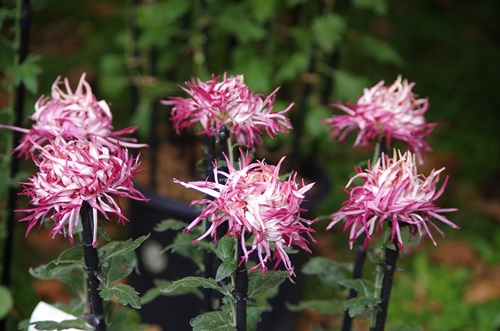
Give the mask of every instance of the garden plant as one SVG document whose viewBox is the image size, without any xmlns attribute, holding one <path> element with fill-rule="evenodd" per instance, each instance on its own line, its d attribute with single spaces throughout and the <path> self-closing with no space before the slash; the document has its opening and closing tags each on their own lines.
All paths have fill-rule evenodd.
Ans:
<svg viewBox="0 0 500 331">
<path fill-rule="evenodd" d="M 176 300 L 196 297 L 197 313 L 186 326 L 171 318 L 162 326 L 168 330 L 264 331 L 264 316 L 273 316 L 275 303 L 284 287 L 298 293 L 300 300 L 281 302 L 295 317 L 314 316 L 312 325 L 297 323 L 296 330 L 432 330 L 432 324 L 422 319 L 421 310 L 448 313 L 446 306 L 420 308 L 407 292 L 421 293 L 423 283 L 450 302 L 458 300 L 449 293 L 444 294 L 424 270 L 462 285 L 485 269 L 453 271 L 429 268 L 429 257 L 422 249 L 425 240 L 439 248 L 439 236 L 463 234 L 450 229 L 468 228 L 455 205 L 461 193 L 447 161 L 433 155 L 445 131 L 454 129 L 450 122 L 431 121 L 439 111 L 420 83 L 421 76 L 403 69 L 404 60 L 389 43 L 355 28 L 358 17 L 385 17 L 389 5 L 385 2 L 346 2 L 262 1 L 159 1 L 127 3 L 122 12 L 128 23 L 100 57 L 100 70 L 76 69 L 69 77 L 45 67 L 41 57 L 27 54 L 33 1 L 19 0 L 1 12 L 2 42 L 2 88 L 9 97 L 0 117 L 1 163 L 2 275 L 0 290 L 0 329 L 8 329 L 13 319 L 22 330 L 146 330 L 148 321 L 141 320 L 141 309 L 163 296 Z M 179 255 L 196 268 L 190 276 L 155 280 L 155 286 L 144 292 L 135 291 L 129 277 L 141 281 L 142 248 L 152 236 L 108 231 L 118 225 L 139 224 L 142 219 L 128 216 L 131 203 L 149 203 L 139 175 L 150 174 L 152 188 L 164 166 L 155 159 L 160 138 L 173 143 L 192 143 L 185 152 L 200 157 L 189 165 L 196 179 L 170 178 L 174 192 L 193 191 L 198 197 L 187 201 L 197 216 L 187 220 L 165 218 L 148 231 L 171 239 L 160 254 Z M 63 239 L 70 248 L 58 251 L 54 260 L 29 268 L 29 276 L 42 281 L 55 280 L 70 290 L 72 300 L 50 304 L 72 316 L 66 320 L 33 320 L 21 308 L 23 300 L 11 278 L 16 242 L 14 227 L 22 227 L 23 235 L 30 238 L 48 229 L 52 241 Z M 442 330 L 460 329 L 459 320 L 475 314 L 468 326 L 488 329 L 499 324 L 479 304 Z M 365 57 L 393 67 L 390 78 L 374 66 L 367 80 L 349 65 Z M 310 201 L 324 181 L 332 191 L 323 201 Z M 309 163 L 328 169 L 311 178 L 301 173 Z M 52 82 L 39 97 L 37 76 Z M 416 321 L 397 315 L 415 308 Z M 488 245 L 476 242 L 477 251 L 488 257 Z M 168 155 L 167 162 L 175 163 L 175 156 Z M 402 265 L 411 267 L 403 273 Z"/>
</svg>

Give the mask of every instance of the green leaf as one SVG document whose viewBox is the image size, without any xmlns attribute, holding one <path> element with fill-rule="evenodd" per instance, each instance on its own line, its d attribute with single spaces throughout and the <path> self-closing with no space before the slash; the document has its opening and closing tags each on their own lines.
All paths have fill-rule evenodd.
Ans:
<svg viewBox="0 0 500 331">
<path fill-rule="evenodd" d="M 101 275 L 104 278 L 105 286 L 111 286 L 112 283 L 122 279 L 126 277 L 131 274 L 133 270 L 137 265 L 137 258 L 135 252 L 129 252 L 119 256 L 115 256 L 109 260 L 101 264 Z"/>
<path fill-rule="evenodd" d="M 225 9 L 221 14 L 214 17 L 214 22 L 217 28 L 222 30 L 225 33 L 234 34 L 238 41 L 244 44 L 253 41 L 257 41 L 261 40 L 265 37 L 267 32 L 263 25 L 256 21 L 252 21 L 246 10 L 243 6 L 236 4 L 227 5 Z M 239 28 L 235 29 L 235 21 L 238 27 Z"/>
<path fill-rule="evenodd" d="M 83 256 L 83 250 L 82 246 L 74 246 L 62 252 L 54 262 L 57 264 L 64 263 L 71 263 L 84 265 Z"/>
<path fill-rule="evenodd" d="M 114 241 L 107 244 L 102 247 L 100 251 L 102 252 L 101 260 L 101 264 L 110 259 L 116 256 L 123 255 L 136 250 L 144 241 L 148 239 L 150 235 L 142 236 L 134 240 L 130 239 L 125 241 L 118 242 Z"/>
<path fill-rule="evenodd" d="M 286 307 L 290 310 L 295 312 L 305 310 L 313 310 L 319 312 L 323 314 L 332 315 L 342 315 L 344 308 L 343 303 L 337 300 L 309 300 L 305 301 L 300 301 L 297 305 L 286 303 Z"/>
<path fill-rule="evenodd" d="M 185 222 L 175 219 L 171 218 L 169 219 L 163 220 L 154 226 L 154 231 L 159 232 L 164 232 L 168 230 L 171 230 L 178 231 L 185 228 L 188 224 Z"/>
<path fill-rule="evenodd" d="M 260 271 L 254 271 L 249 273 L 248 297 L 251 298 L 256 295 L 261 293 L 265 293 L 276 288 L 282 283 L 289 277 L 289 271 L 270 271 L 266 274 L 264 274 Z"/>
<path fill-rule="evenodd" d="M 232 275 L 232 274 L 236 269 L 237 265 L 235 261 L 233 260 L 224 260 L 220 265 L 217 270 L 215 280 L 216 281 L 218 282 Z"/>
<path fill-rule="evenodd" d="M 339 281 L 339 284 L 347 288 L 351 288 L 355 290 L 359 293 L 363 293 L 365 297 L 369 297 L 374 293 L 375 285 L 373 282 L 363 279 L 345 279 L 347 280 L 343 280 Z"/>
<path fill-rule="evenodd" d="M 377 60 L 382 63 L 387 63 L 396 65 L 400 67 L 404 64 L 404 60 L 394 47 L 387 42 L 377 38 L 370 36 L 366 35 L 360 40 L 358 45 L 365 54 Z"/>
<path fill-rule="evenodd" d="M 186 287 L 179 287 L 173 291 L 167 292 L 163 292 L 162 289 L 169 287 L 172 283 L 172 281 L 161 279 L 156 279 L 154 282 L 155 286 L 147 291 L 141 298 L 141 301 L 143 305 L 152 301 L 159 296 L 166 296 L 168 297 L 173 296 L 177 296 L 189 294 L 193 294 L 201 299 L 203 296 L 202 292 L 198 288 Z"/>
<path fill-rule="evenodd" d="M 102 227 L 100 225 L 97 230 L 99 235 L 101 235 L 105 240 L 109 242 L 110 240 L 111 242 L 111 239 L 108 232 Z"/>
<path fill-rule="evenodd" d="M 236 331 L 235 327 L 232 325 L 233 321 L 229 312 L 218 311 L 216 312 L 211 312 L 200 315 L 192 319 L 190 323 L 193 328 L 193 331 Z"/>
<path fill-rule="evenodd" d="M 325 16 L 321 16 L 315 19 L 312 25 L 312 34 L 314 37 L 315 41 L 324 52 L 332 52 L 339 43 L 344 34 L 347 25 L 344 19 L 340 15 L 334 14 L 330 14 Z"/>
<path fill-rule="evenodd" d="M 217 257 L 223 261 L 234 260 L 234 255 L 235 241 L 233 237 L 229 236 L 223 236 L 219 241 L 218 246 L 216 252 Z"/>
<path fill-rule="evenodd" d="M 47 264 L 39 266 L 36 268 L 30 268 L 29 271 L 30 275 L 38 279 L 46 280 L 49 279 L 55 279 L 60 281 L 64 283 L 70 287 L 74 292 L 79 294 L 83 292 L 84 275 L 85 271 L 83 265 L 75 264 L 64 264 L 58 265 L 53 261 Z"/>
<path fill-rule="evenodd" d="M 361 297 L 359 298 L 354 298 L 344 301 L 344 309 L 348 310 L 349 312 L 350 317 L 353 317 L 358 315 L 362 313 L 367 309 L 375 309 L 378 305 L 380 303 L 380 299 L 376 298 L 373 298 Z"/>
<path fill-rule="evenodd" d="M 172 284 L 165 288 L 162 288 L 161 291 L 167 293 L 172 292 L 176 290 L 180 287 L 190 287 L 195 288 L 199 287 L 215 289 L 224 295 L 230 295 L 230 292 L 226 286 L 223 287 L 219 286 L 215 280 L 211 278 L 206 279 L 206 278 L 199 277 L 189 276 L 173 282 Z"/>
<path fill-rule="evenodd" d="M 23 83 L 27 90 L 32 93 L 36 93 L 38 86 L 37 74 L 42 73 L 42 68 L 38 64 L 41 58 L 41 55 L 28 55 L 24 61 L 18 67 L 14 68 L 13 77 L 13 83 L 17 86 L 21 83 Z"/>
<path fill-rule="evenodd" d="M 113 314 L 110 314 L 109 322 L 107 326 L 107 331 L 142 331 L 146 329 L 147 325 L 141 324 L 141 318 L 137 310 L 131 309 L 128 307 L 123 306 L 119 306 L 113 309 Z"/>
<path fill-rule="evenodd" d="M 197 243 L 193 245 L 193 241 L 199 237 L 199 234 L 190 231 L 189 233 L 178 233 L 174 239 L 174 242 L 165 249 L 178 254 L 192 261 L 197 265 L 200 270 L 204 270 L 204 261 L 205 253 L 208 251 L 215 253 L 216 252 L 215 245 L 214 241 L 208 241 L 204 240 Z"/>
<path fill-rule="evenodd" d="M 47 321 L 42 321 L 30 323 L 32 325 L 34 325 L 37 330 L 50 330 L 48 331 L 59 330 L 73 329 L 84 330 L 94 330 L 94 328 L 87 324 L 84 320 L 75 319 L 73 320 L 66 320 L 61 322 Z"/>
<path fill-rule="evenodd" d="M 137 309 L 141 308 L 141 300 L 138 294 L 132 286 L 125 284 L 116 284 L 109 287 L 104 288 L 101 284 L 100 292 L 100 296 L 105 300 L 111 300 L 114 296 L 118 300 L 120 304 L 125 305 L 129 304 L 132 307 Z"/>
<path fill-rule="evenodd" d="M 0 319 L 2 319 L 8 315 L 13 306 L 13 298 L 11 293 L 8 288 L 2 285 L 0 285 Z"/>
<path fill-rule="evenodd" d="M 352 268 L 352 264 L 346 263 L 337 262 L 324 257 L 313 257 L 301 268 L 302 272 L 307 275 L 317 275 L 322 282 L 333 287 L 337 287 L 339 281 L 350 277 L 350 273 Z"/>
</svg>

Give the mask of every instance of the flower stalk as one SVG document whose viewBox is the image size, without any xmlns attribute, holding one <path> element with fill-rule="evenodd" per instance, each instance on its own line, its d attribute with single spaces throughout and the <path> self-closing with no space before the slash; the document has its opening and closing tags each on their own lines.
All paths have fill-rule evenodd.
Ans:
<svg viewBox="0 0 500 331">
<path fill-rule="evenodd" d="M 383 266 L 383 275 L 382 286 L 380 294 L 380 308 L 377 313 L 375 326 L 370 331 L 383 331 L 385 327 L 385 324 L 387 316 L 389 303 L 395 271 L 396 271 L 396 262 L 399 254 L 398 241 L 397 235 L 395 235 L 391 241 L 392 245 L 385 247 L 385 262 Z"/>
<path fill-rule="evenodd" d="M 80 211 L 83 231 L 82 233 L 83 237 L 84 258 L 87 270 L 87 282 L 88 300 L 90 308 L 91 316 L 90 318 L 94 326 L 96 331 L 105 331 L 106 329 L 104 315 L 103 301 L 99 294 L 99 289 L 98 289 L 100 281 L 99 278 L 100 272 L 99 259 L 96 247 L 93 244 L 93 230 L 91 214 L 92 210 L 88 203 L 84 203 Z"/>
<path fill-rule="evenodd" d="M 244 258 L 242 250 L 240 246 L 240 240 L 244 240 L 241 238 L 237 238 L 237 251 L 238 261 L 240 261 L 237 265 L 237 267 L 234 273 L 234 297 L 236 301 L 236 331 L 246 331 L 247 309 L 248 279 L 248 274 L 245 262 L 242 259 Z"/>
</svg>

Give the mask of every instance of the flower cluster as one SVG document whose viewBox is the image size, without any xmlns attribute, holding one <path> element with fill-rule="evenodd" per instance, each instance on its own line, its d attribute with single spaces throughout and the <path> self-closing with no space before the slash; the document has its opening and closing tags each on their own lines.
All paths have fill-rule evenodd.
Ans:
<svg viewBox="0 0 500 331">
<path fill-rule="evenodd" d="M 294 104 L 290 104 L 285 110 L 277 112 L 273 110 L 276 90 L 266 97 L 259 94 L 253 94 L 245 84 L 242 75 L 226 78 L 225 74 L 220 83 L 218 77 L 213 76 L 211 80 L 204 82 L 199 79 L 186 82 L 187 88 L 182 88 L 189 94 L 190 98 L 172 97 L 167 101 L 161 101 L 165 105 L 172 105 L 171 119 L 178 134 L 184 129 L 196 125 L 197 123 L 201 124 L 202 129 L 199 133 L 211 136 L 223 126 L 228 127 L 231 137 L 241 144 L 251 148 L 262 143 L 261 135 L 265 130 L 269 136 L 274 138 L 277 132 L 286 132 L 292 128 L 290 122 L 284 115 Z"/>
<path fill-rule="evenodd" d="M 336 115 L 322 121 L 331 124 L 330 128 L 333 132 L 331 137 L 338 138 L 342 143 L 350 132 L 359 129 L 358 134 L 354 143 L 354 147 L 361 147 L 370 148 L 373 141 L 385 137 L 388 148 L 392 138 L 405 142 L 409 149 L 417 154 L 420 161 L 423 156 L 423 151 L 431 151 L 430 147 L 425 141 L 426 136 L 431 132 L 436 125 L 435 123 L 426 123 L 424 115 L 429 106 L 428 99 L 419 99 L 412 91 L 414 83 L 409 84 L 407 80 L 403 80 L 399 75 L 397 79 L 391 86 L 384 86 L 384 81 L 380 82 L 372 88 L 364 90 L 364 94 L 353 104 L 349 102 L 345 105 L 338 103 L 331 106 L 344 111 L 347 115 Z"/>
<path fill-rule="evenodd" d="M 113 213 L 117 215 L 120 221 L 126 220 L 118 201 L 114 198 L 119 196 L 139 200 L 145 200 L 144 196 L 132 186 L 132 178 L 138 171 L 139 161 L 128 154 L 127 149 L 119 149 L 113 154 L 108 148 L 87 140 L 75 140 L 65 141 L 60 135 L 43 147 L 34 142 L 34 146 L 39 150 L 39 157 L 33 158 L 39 169 L 38 173 L 29 178 L 29 182 L 21 183 L 24 187 L 24 194 L 31 198 L 30 203 L 36 208 L 17 210 L 31 214 L 20 220 L 29 222 L 27 233 L 39 222 L 47 217 L 56 224 L 50 234 L 54 236 L 58 233 L 64 233 L 73 244 L 73 230 L 78 224 L 80 211 L 84 203 L 88 203 L 93 209 L 94 237 L 92 243 L 96 246 L 97 226 L 97 212 L 101 213 L 105 218 L 109 219 L 108 213 Z"/>
<path fill-rule="evenodd" d="M 52 237 L 61 232 L 73 243 L 73 231 L 80 219 L 80 211 L 87 203 L 93 210 L 94 235 L 92 244 L 96 245 L 97 223 L 97 215 L 99 211 L 106 219 L 110 219 L 108 213 L 115 213 L 120 221 L 126 220 L 116 198 L 120 196 L 140 200 L 146 200 L 144 196 L 133 187 L 132 178 L 138 171 L 139 159 L 129 155 L 126 147 L 143 147 L 148 145 L 135 143 L 135 139 L 119 137 L 123 134 L 133 133 L 137 128 L 131 127 L 117 131 L 113 131 L 111 110 L 106 102 L 97 100 L 83 74 L 75 91 L 71 90 L 68 80 L 64 80 L 66 93 L 59 86 L 61 82 L 59 76 L 52 86 L 52 98 L 42 97 L 36 102 L 35 112 L 30 118 L 35 121 L 31 129 L 26 129 L 8 126 L 3 127 L 26 133 L 15 150 L 21 155 L 31 156 L 40 170 L 24 184 L 24 194 L 31 198 L 32 209 L 22 209 L 17 211 L 31 213 L 20 220 L 29 222 L 27 233 L 39 222 L 48 217 L 55 225 L 51 233 Z"/>
<path fill-rule="evenodd" d="M 211 224 L 207 232 L 195 241 L 196 242 L 210 235 L 217 240 L 217 228 L 226 222 L 228 227 L 227 235 L 240 238 L 245 262 L 253 251 L 257 251 L 260 261 L 253 269 L 261 268 L 266 273 L 266 261 L 276 259 L 275 268 L 282 260 L 286 269 L 293 275 L 293 268 L 289 258 L 284 248 L 295 245 L 304 250 L 310 252 L 307 239 L 301 235 L 306 234 L 314 242 L 310 232 L 315 232 L 309 226 L 316 221 L 302 218 L 300 204 L 305 198 L 304 194 L 313 187 L 313 183 L 299 187 L 295 181 L 296 175 L 290 176 L 285 180 L 279 180 L 279 172 L 282 161 L 276 166 L 267 164 L 262 160 L 251 164 L 249 155 L 243 155 L 239 163 L 239 169 L 233 168 L 228 159 L 228 173 L 214 168 L 214 179 L 222 175 L 226 179 L 224 184 L 218 181 L 212 182 L 207 181 L 187 182 L 175 181 L 186 187 L 200 191 L 214 199 L 205 199 L 192 202 L 196 204 L 206 204 L 205 208 L 198 217 L 184 231 L 188 231 L 207 217 Z M 245 245 L 247 235 L 254 235 L 250 250 Z M 274 251 L 271 255 L 271 250 L 274 245 Z"/>
<path fill-rule="evenodd" d="M 145 147 L 145 144 L 135 144 L 135 139 L 119 137 L 120 135 L 134 133 L 137 127 L 130 127 L 117 131 L 113 131 L 111 110 L 105 100 L 97 101 L 89 84 L 85 79 L 85 74 L 83 74 L 75 91 L 73 93 L 66 78 L 64 82 L 66 93 L 60 88 L 61 80 L 58 76 L 52 87 L 52 98 L 42 96 L 35 104 L 35 113 L 30 117 L 34 122 L 31 129 L 11 128 L 25 133 L 16 149 L 19 154 L 27 157 L 36 150 L 35 144 L 42 145 L 49 140 L 53 140 L 56 136 L 61 135 L 67 140 L 76 139 L 93 139 L 100 144 L 112 149 L 123 147 Z"/>
<path fill-rule="evenodd" d="M 392 228 L 391 241 L 397 236 L 399 249 L 403 249 L 403 243 L 401 235 L 401 227 L 408 226 L 410 235 L 418 234 L 421 239 L 425 231 L 435 244 L 429 225 L 442 235 L 445 234 L 430 220 L 434 218 L 454 228 L 459 227 L 439 213 L 454 212 L 455 208 L 438 208 L 434 203 L 442 194 L 446 185 L 448 177 L 438 191 L 437 186 L 440 174 L 444 169 L 434 170 L 426 177 L 417 173 L 416 158 L 410 151 L 403 154 L 394 152 L 393 158 L 383 154 L 372 167 L 368 167 L 364 172 L 357 168 L 357 173 L 347 184 L 345 191 L 350 195 L 350 199 L 345 201 L 341 209 L 331 215 L 332 221 L 327 228 L 329 229 L 341 220 L 345 220 L 344 230 L 350 227 L 350 244 L 352 249 L 353 241 L 363 233 L 366 233 L 365 247 L 375 231 L 381 232 L 387 224 Z M 349 190 L 346 189 L 358 178 L 363 180 L 363 185 L 356 186 Z"/>
</svg>

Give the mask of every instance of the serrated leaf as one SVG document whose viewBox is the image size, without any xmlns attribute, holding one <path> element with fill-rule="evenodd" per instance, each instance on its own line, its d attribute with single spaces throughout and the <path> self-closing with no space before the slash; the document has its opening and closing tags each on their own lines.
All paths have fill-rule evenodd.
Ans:
<svg viewBox="0 0 500 331">
<path fill-rule="evenodd" d="M 347 280 L 343 280 L 339 281 L 339 284 L 347 288 L 351 288 L 355 290 L 359 293 L 363 293 L 365 297 L 366 296 L 369 297 L 374 293 L 375 285 L 373 282 L 363 279 L 345 279 Z"/>
<path fill-rule="evenodd" d="M 305 310 L 313 310 L 319 312 L 323 314 L 334 315 L 342 315 L 344 308 L 343 303 L 337 300 L 308 300 L 299 302 L 297 305 L 286 303 L 286 307 L 290 310 L 295 312 Z"/>
<path fill-rule="evenodd" d="M 112 283 L 122 279 L 126 277 L 131 274 L 133 270 L 137 265 L 137 258 L 135 252 L 132 251 L 122 255 L 114 257 L 101 264 L 101 276 L 104 278 L 106 286 L 110 286 Z"/>
<path fill-rule="evenodd" d="M 221 260 L 224 261 L 230 260 L 234 260 L 234 255 L 235 241 L 233 237 L 229 236 L 225 236 L 220 239 L 218 245 L 216 252 L 217 257 Z"/>
<path fill-rule="evenodd" d="M 321 16 L 315 19 L 312 26 L 312 33 L 314 37 L 316 42 L 323 51 L 328 52 L 332 52 L 339 43 L 344 34 L 347 25 L 343 17 L 339 15 L 335 14 L 328 14 L 330 15 Z"/>
<path fill-rule="evenodd" d="M 9 314 L 9 313 L 13 306 L 13 298 L 11 293 L 8 288 L 2 285 L 0 285 L 0 319 L 2 319 Z"/>
<path fill-rule="evenodd" d="M 41 321 L 30 323 L 30 324 L 35 326 L 36 329 L 41 331 L 46 330 L 52 331 L 57 330 L 77 329 L 80 330 L 94 330 L 94 328 L 90 326 L 83 320 L 73 319 L 75 320 L 67 320 L 59 322 L 49 321 Z"/>
<path fill-rule="evenodd" d="M 344 309 L 348 310 L 350 318 L 356 316 L 360 314 L 367 309 L 375 309 L 378 305 L 380 303 L 380 299 L 376 298 L 372 298 L 363 297 L 359 298 L 354 298 L 344 301 Z"/>
<path fill-rule="evenodd" d="M 165 288 L 162 288 L 161 291 L 167 293 L 174 291 L 178 288 L 182 286 L 183 287 L 190 287 L 195 288 L 199 287 L 215 289 L 224 295 L 230 295 L 228 288 L 219 286 L 215 280 L 211 278 L 206 278 L 191 276 L 189 276 L 173 282 L 172 284 Z"/>
<path fill-rule="evenodd" d="M 159 232 L 164 232 L 168 230 L 172 230 L 177 231 L 183 229 L 188 225 L 184 222 L 179 220 L 170 218 L 170 219 L 163 220 L 159 223 L 155 225 L 154 230 L 154 231 Z"/>
<path fill-rule="evenodd" d="M 106 288 L 101 286 L 100 291 L 100 296 L 105 300 L 111 300 L 114 296 L 118 300 L 120 304 L 125 305 L 129 305 L 134 308 L 138 309 L 141 308 L 141 301 L 139 296 L 135 289 L 129 285 L 125 284 L 115 284 Z"/>
<path fill-rule="evenodd" d="M 235 327 L 231 325 L 233 322 L 229 312 L 218 311 L 216 312 L 211 312 L 200 315 L 194 318 L 190 322 L 191 326 L 193 327 L 193 331 L 236 331 Z"/>
<path fill-rule="evenodd" d="M 216 273 L 215 281 L 219 282 L 220 281 L 232 275 L 232 274 L 236 269 L 237 266 L 235 261 L 231 260 L 224 260 L 219 266 Z"/>
<path fill-rule="evenodd" d="M 148 239 L 150 235 L 149 234 L 140 237 L 134 240 L 130 239 L 125 241 L 117 242 L 111 242 L 102 247 L 101 250 L 103 253 L 101 257 L 101 263 L 102 263 L 116 256 L 123 255 L 136 250 L 144 241 Z"/>
<path fill-rule="evenodd" d="M 248 297 L 252 298 L 252 296 L 262 293 L 264 293 L 277 287 L 282 283 L 289 277 L 289 272 L 285 271 L 270 271 L 266 274 L 264 274 L 260 271 L 254 271 L 249 273 Z"/>
</svg>

